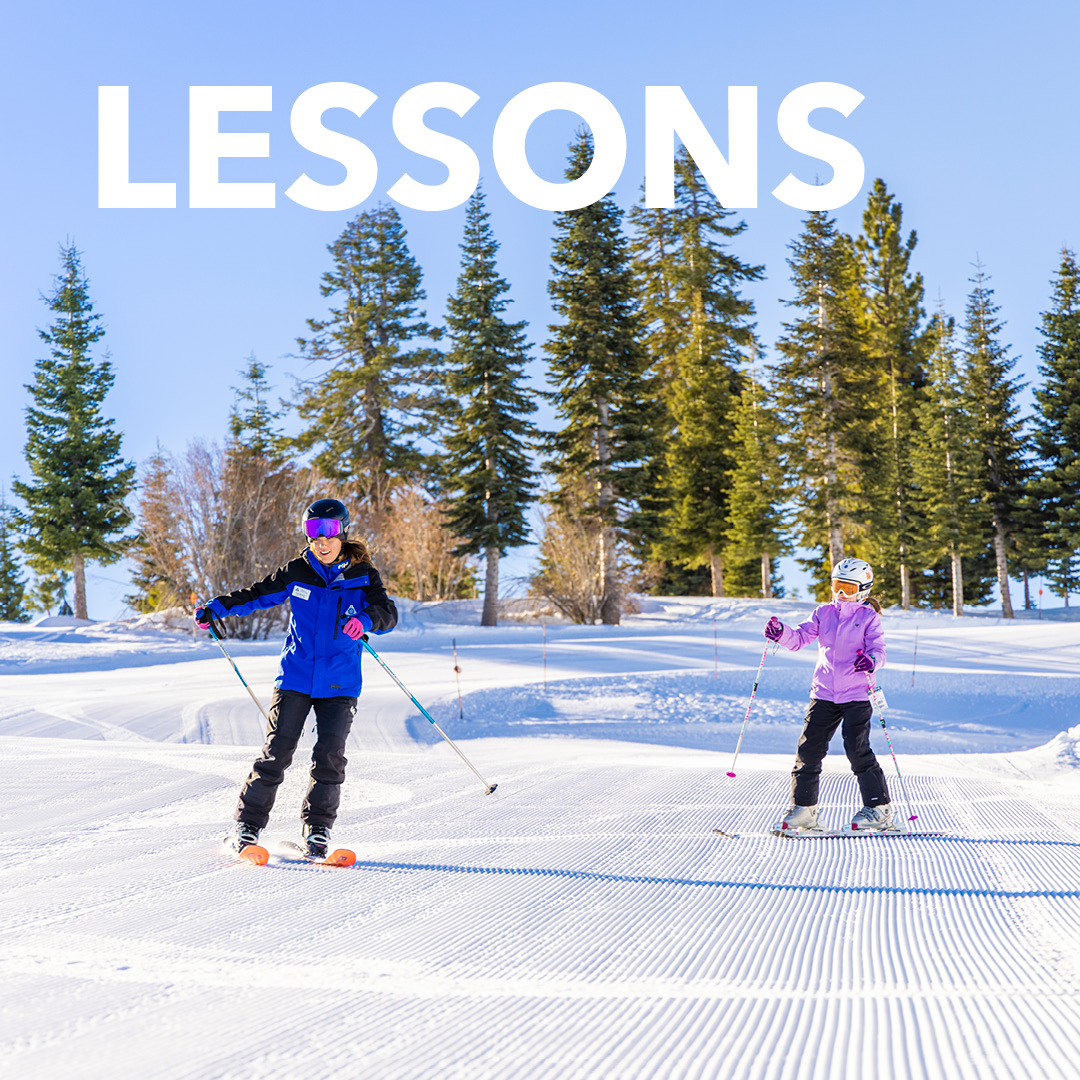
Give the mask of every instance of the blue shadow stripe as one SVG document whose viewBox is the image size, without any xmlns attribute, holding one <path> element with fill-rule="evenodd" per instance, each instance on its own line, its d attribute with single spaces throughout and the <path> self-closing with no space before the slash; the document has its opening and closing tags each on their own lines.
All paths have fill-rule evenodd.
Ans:
<svg viewBox="0 0 1080 1080">
<path fill-rule="evenodd" d="M 1013 838 L 975 838 L 953 835 L 936 835 L 932 833 L 921 833 L 916 831 L 899 836 L 880 837 L 882 841 L 892 842 L 901 840 L 972 845 L 986 845 L 1058 847 L 1080 848 L 1080 841 Z M 857 839 L 868 841 L 874 839 L 872 834 L 856 837 L 850 836 L 845 833 L 811 837 L 793 837 L 805 842 L 838 839 L 852 840 Z M 739 836 L 759 835 L 764 836 L 770 834 L 763 832 L 759 834 L 736 834 L 735 839 Z"/>
<path fill-rule="evenodd" d="M 400 863 L 373 860 L 356 862 L 354 869 L 397 871 L 423 871 L 445 873 L 550 878 L 610 884 L 636 884 L 733 889 L 775 890 L 785 892 L 819 892 L 823 893 L 916 896 L 948 896 L 1002 899 L 1038 898 L 1067 899 L 1080 898 L 1080 890 L 1001 890 L 970 888 L 898 886 L 856 886 L 735 881 L 607 874 L 590 871 L 534 867 L 489 867 L 446 864 Z"/>
<path fill-rule="evenodd" d="M 1036 846 L 1043 847 L 1057 846 L 1061 847 L 1080 848 L 1080 842 L 1064 840 L 1030 839 L 1016 838 L 1012 839 L 1002 838 L 973 838 L 958 836 L 937 836 L 923 835 L 916 832 L 911 834 L 910 838 L 914 839 L 972 845 Z"/>
</svg>

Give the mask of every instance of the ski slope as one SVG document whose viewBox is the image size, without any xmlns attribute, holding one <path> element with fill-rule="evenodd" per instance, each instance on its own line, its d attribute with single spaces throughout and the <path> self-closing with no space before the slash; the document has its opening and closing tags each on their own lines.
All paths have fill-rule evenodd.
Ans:
<svg viewBox="0 0 1080 1080">
<path fill-rule="evenodd" d="M 1080 621 L 947 616 L 886 611 L 888 724 L 909 804 L 879 727 L 872 736 L 897 801 L 940 836 L 775 839 L 765 830 L 784 806 L 814 652 L 769 654 L 733 778 L 727 777 L 770 612 L 795 622 L 810 604 L 651 599 L 619 628 L 524 624 L 480 629 L 475 605 L 408 606 L 401 629 L 372 643 L 497 791 L 491 796 L 369 657 L 335 842 L 355 848 L 359 863 L 348 871 L 284 862 L 258 869 L 223 857 L 216 847 L 263 732 L 259 713 L 214 645 L 150 622 L 78 625 L 71 620 L 0 626 L 0 1074 L 39 1077 L 696 1078 L 1077 1077 L 1080 1044 Z M 822 816 L 838 826 L 857 808 L 856 789 L 837 741 L 823 777 Z M 276 666 L 277 643 L 229 643 L 230 652 L 265 703 Z M 305 780 L 302 750 L 283 785 L 267 837 L 296 836 Z"/>
</svg>

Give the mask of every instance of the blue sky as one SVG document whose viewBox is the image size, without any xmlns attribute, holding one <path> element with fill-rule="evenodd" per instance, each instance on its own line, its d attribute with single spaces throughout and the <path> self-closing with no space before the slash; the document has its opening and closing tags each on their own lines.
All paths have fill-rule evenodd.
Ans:
<svg viewBox="0 0 1080 1080">
<path fill-rule="evenodd" d="M 754 85 L 759 91 L 759 207 L 748 211 L 738 254 L 766 267 L 767 279 L 751 288 L 763 342 L 775 342 L 788 296 L 786 250 L 804 215 L 768 195 L 789 170 L 811 183 L 822 166 L 787 149 L 776 133 L 776 108 L 787 93 L 806 82 L 833 81 L 855 87 L 866 98 L 848 119 L 819 113 L 814 122 L 855 144 L 867 165 L 863 194 L 835 213 L 842 228 L 857 232 L 866 189 L 880 175 L 903 204 L 905 224 L 920 235 L 913 263 L 924 274 L 928 301 L 961 315 L 975 257 L 987 267 L 1023 378 L 1035 378 L 1037 328 L 1062 245 L 1080 245 L 1076 182 L 1080 167 L 1075 43 L 1080 37 L 1075 4 L 1050 2 L 1025 11 L 1002 3 L 816 3 L 730 4 L 552 3 L 542 10 L 480 1 L 466 6 L 326 2 L 305 8 L 273 1 L 258 3 L 160 5 L 45 3 L 15 7 L 6 13 L 3 135 L 6 157 L 0 189 L 6 211 L 0 277 L 0 354 L 7 390 L 0 400 L 0 477 L 25 476 L 23 414 L 46 311 L 40 299 L 57 269 L 57 243 L 71 237 L 82 251 L 117 378 L 107 407 L 125 436 L 125 455 L 142 462 L 157 444 L 181 452 L 192 437 L 220 438 L 244 358 L 254 351 L 284 395 L 294 375 L 312 374 L 292 353 L 307 319 L 325 309 L 318 291 L 329 245 L 356 211 L 320 212 L 294 205 L 282 193 L 303 172 L 333 184 L 343 171 L 297 146 L 288 127 L 291 104 L 308 87 L 333 80 L 359 83 L 379 96 L 363 118 L 330 113 L 326 120 L 367 143 L 378 159 L 379 177 L 369 207 L 405 172 L 437 184 L 446 170 L 401 148 L 391 130 L 392 105 L 403 92 L 423 82 L 454 81 L 475 90 L 480 100 L 464 118 L 435 112 L 431 124 L 466 141 L 477 153 L 517 318 L 529 320 L 533 341 L 543 341 L 551 318 L 546 287 L 553 214 L 524 205 L 502 186 L 492 164 L 491 135 L 498 113 L 513 95 L 540 82 L 571 81 L 593 87 L 616 105 L 628 133 L 627 163 L 615 192 L 625 208 L 637 199 L 643 176 L 644 87 L 680 85 L 722 148 L 726 146 L 727 85 Z M 273 111 L 227 116 L 222 128 L 270 133 L 270 157 L 224 162 L 222 180 L 277 183 L 277 208 L 256 210 L 187 209 L 187 89 L 193 85 L 272 85 Z M 177 210 L 102 210 L 97 207 L 97 86 L 130 86 L 132 180 L 177 182 Z M 457 275 L 462 209 L 432 213 L 402 209 L 411 248 L 425 272 L 429 318 L 439 320 Z M 577 118 L 561 112 L 538 121 L 528 139 L 529 158 L 539 175 L 558 180 Z M 121 572 L 91 568 L 91 615 L 107 618 L 120 610 Z M 536 348 L 535 379 L 542 380 L 542 352 Z"/>
</svg>

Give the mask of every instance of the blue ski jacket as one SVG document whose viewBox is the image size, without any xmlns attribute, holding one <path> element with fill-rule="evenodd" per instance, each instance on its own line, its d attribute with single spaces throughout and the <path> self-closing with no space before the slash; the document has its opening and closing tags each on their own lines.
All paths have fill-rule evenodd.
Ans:
<svg viewBox="0 0 1080 1080">
<path fill-rule="evenodd" d="M 204 606 L 219 616 L 242 616 L 290 600 L 291 615 L 275 686 L 284 690 L 294 690 L 316 698 L 344 696 L 358 698 L 362 683 L 360 658 L 363 646 L 341 631 L 348 618 L 356 617 L 368 632 L 379 634 L 391 631 L 397 623 L 397 609 L 386 592 L 377 570 L 368 563 L 350 564 L 348 558 L 326 567 L 308 550 L 254 585 L 212 599 Z"/>
</svg>

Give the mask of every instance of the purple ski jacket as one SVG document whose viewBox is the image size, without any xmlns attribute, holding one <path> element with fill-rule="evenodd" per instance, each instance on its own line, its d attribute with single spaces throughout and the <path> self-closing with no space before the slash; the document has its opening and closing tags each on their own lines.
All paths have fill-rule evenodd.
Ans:
<svg viewBox="0 0 1080 1080">
<path fill-rule="evenodd" d="M 884 666 L 886 655 L 881 616 L 866 602 L 836 601 L 820 605 L 805 622 L 794 628 L 784 624 L 779 643 L 795 652 L 817 638 L 819 653 L 810 693 L 811 698 L 840 703 L 867 699 L 868 689 L 866 673 L 854 671 L 853 665 L 859 651 L 873 655 L 876 670 Z"/>
</svg>

